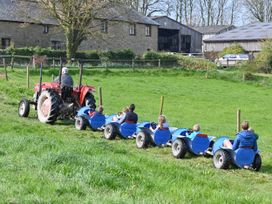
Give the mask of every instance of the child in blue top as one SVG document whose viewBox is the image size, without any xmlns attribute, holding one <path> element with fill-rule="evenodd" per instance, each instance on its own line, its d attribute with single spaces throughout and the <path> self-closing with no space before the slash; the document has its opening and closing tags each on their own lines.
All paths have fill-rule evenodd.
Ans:
<svg viewBox="0 0 272 204">
<path fill-rule="evenodd" d="M 230 148 L 232 148 L 234 151 L 240 148 L 249 148 L 255 150 L 253 151 L 257 151 L 258 147 L 257 146 L 257 137 L 254 131 L 250 130 L 248 121 L 244 121 L 241 125 L 242 129 L 243 130 L 236 134 L 236 137 L 232 145 L 229 140 L 225 140 L 223 146 Z"/>
</svg>

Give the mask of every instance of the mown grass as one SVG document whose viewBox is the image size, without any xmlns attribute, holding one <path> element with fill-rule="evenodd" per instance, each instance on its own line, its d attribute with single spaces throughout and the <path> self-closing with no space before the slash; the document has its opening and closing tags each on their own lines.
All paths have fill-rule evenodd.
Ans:
<svg viewBox="0 0 272 204">
<path fill-rule="evenodd" d="M 132 102 L 136 103 L 136 108 L 140 121 L 149 120 L 156 120 L 159 110 L 160 96 L 165 95 L 165 106 L 164 111 L 171 126 L 184 127 L 190 127 L 195 123 L 201 123 L 202 131 L 216 136 L 225 135 L 234 136 L 236 127 L 236 109 L 240 108 L 242 112 L 242 119 L 248 119 L 259 136 L 259 146 L 263 159 L 263 169 L 258 173 L 245 170 L 233 169 L 227 171 L 217 170 L 213 168 L 211 159 L 187 156 L 185 160 L 176 160 L 171 157 L 171 148 L 153 148 L 146 150 L 138 150 L 135 146 L 135 141 L 126 140 L 107 141 L 101 138 L 102 133 L 88 130 L 81 132 L 74 129 L 72 121 L 58 122 L 54 125 L 45 125 L 38 122 L 33 110 L 29 118 L 25 119 L 17 117 L 17 103 L 23 96 L 32 97 L 32 89 L 26 89 L 25 71 L 16 69 L 8 72 L 10 78 L 7 83 L 4 78 L 0 78 L 0 203 L 270 203 L 272 198 L 271 192 L 272 186 L 271 131 L 271 88 L 244 83 L 204 78 L 205 74 L 200 72 L 189 72 L 178 70 L 94 70 L 87 71 L 82 82 L 103 87 L 104 105 L 106 114 L 120 111 L 122 107 Z M 31 86 L 39 80 L 38 71 L 31 71 Z M 52 73 L 57 75 L 57 71 L 50 70 L 44 72 L 44 81 L 50 81 Z M 75 82 L 78 77 L 77 71 L 72 71 Z"/>
</svg>

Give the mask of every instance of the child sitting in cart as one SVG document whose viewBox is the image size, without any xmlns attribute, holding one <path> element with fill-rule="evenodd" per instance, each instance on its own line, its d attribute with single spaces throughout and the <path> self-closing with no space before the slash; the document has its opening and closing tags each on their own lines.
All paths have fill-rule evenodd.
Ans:
<svg viewBox="0 0 272 204">
<path fill-rule="evenodd" d="M 112 120 L 115 122 L 117 122 L 121 124 L 125 121 L 126 115 L 129 111 L 129 108 L 128 107 L 124 107 L 122 111 L 122 112 L 119 113 L 115 116 L 114 116 Z"/>
<path fill-rule="evenodd" d="M 97 114 L 103 114 L 103 107 L 101 106 L 99 106 L 97 110 L 98 111 L 94 111 L 90 110 L 89 115 L 91 117 L 92 117 Z"/>
<path fill-rule="evenodd" d="M 166 117 L 164 115 L 160 115 L 158 118 L 158 122 L 157 126 L 153 127 L 152 128 L 152 124 L 150 127 L 151 131 L 155 132 L 155 131 L 159 129 L 161 130 L 165 130 L 169 129 L 169 125 L 166 120 Z"/>
<path fill-rule="evenodd" d="M 194 124 L 192 130 L 188 133 L 186 133 L 186 136 L 191 139 L 193 139 L 196 135 L 201 134 L 200 129 L 201 129 L 199 124 L 195 124 L 195 126 Z"/>
<path fill-rule="evenodd" d="M 231 141 L 226 139 L 224 142 L 223 146 L 229 148 L 233 150 L 237 150 L 239 148 L 249 148 L 255 150 L 253 151 L 257 151 L 257 140 L 258 138 L 252 129 L 249 128 L 249 122 L 247 121 L 243 121 L 241 125 L 242 129 L 243 130 L 238 133 L 237 133 L 236 137 L 232 145 Z"/>
</svg>

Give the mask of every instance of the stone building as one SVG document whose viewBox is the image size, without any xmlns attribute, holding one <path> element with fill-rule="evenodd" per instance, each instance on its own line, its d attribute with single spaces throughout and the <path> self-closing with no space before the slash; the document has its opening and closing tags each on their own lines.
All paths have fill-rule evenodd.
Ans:
<svg viewBox="0 0 272 204">
<path fill-rule="evenodd" d="M 91 26 L 94 30 L 94 34 L 86 39 L 81 45 L 79 49 L 82 50 L 109 50 L 130 49 L 137 54 L 141 54 L 148 50 L 157 50 L 158 30 L 158 23 L 149 18 L 142 15 L 136 11 L 122 6 L 113 6 L 106 9 L 98 14 L 96 19 Z M 51 47 L 55 49 L 65 49 L 65 38 L 61 29 L 56 20 L 49 16 L 42 10 L 38 6 L 35 2 L 29 1 L 25 1 L 23 11 L 21 6 L 18 2 L 11 0 L 0 0 L 0 47 L 3 49 L 9 46 L 13 43 L 15 47 L 37 46 L 44 47 Z"/>
<path fill-rule="evenodd" d="M 28 2 L 29 6 L 27 11 L 20 12 L 22 5 L 10 0 L 0 0 L 0 48 L 5 49 L 13 43 L 15 47 L 37 46 L 44 47 L 62 48 L 64 42 L 64 38 L 60 31 L 57 23 L 54 19 L 46 17 L 40 18 L 37 20 L 34 19 L 37 14 L 36 11 L 40 11 L 39 10 L 34 3 Z"/>
<path fill-rule="evenodd" d="M 160 24 L 158 34 L 158 49 L 162 51 L 180 52 L 187 53 L 201 53 L 202 49 L 202 34 L 199 32 L 191 28 L 172 19 L 166 16 L 161 16 L 157 17 L 153 17 L 153 20 Z"/>
<path fill-rule="evenodd" d="M 97 20 L 93 22 L 92 28 L 95 28 L 93 38 L 90 38 L 83 42 L 79 49 L 87 50 L 91 49 L 104 50 L 111 50 L 126 49 L 128 48 L 132 50 L 137 54 L 141 54 L 149 50 L 153 50 L 157 51 L 158 45 L 157 46 L 158 38 L 158 28 L 159 24 L 148 17 L 142 15 L 135 10 L 120 6 L 116 7 L 106 8 L 107 12 L 99 12 L 97 15 Z"/>
</svg>

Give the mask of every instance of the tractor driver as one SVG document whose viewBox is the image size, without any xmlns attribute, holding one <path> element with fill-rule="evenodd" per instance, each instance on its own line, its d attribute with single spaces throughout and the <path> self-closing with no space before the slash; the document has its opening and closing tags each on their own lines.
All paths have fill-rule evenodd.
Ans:
<svg viewBox="0 0 272 204">
<path fill-rule="evenodd" d="M 132 103 L 129 107 L 129 111 L 126 115 L 125 117 L 125 121 L 124 122 L 128 123 L 132 123 L 136 124 L 138 121 L 138 115 L 134 112 L 135 108 L 135 105 L 133 104 Z"/>
<path fill-rule="evenodd" d="M 68 70 L 69 71 L 67 67 L 63 67 L 62 69 L 61 82 L 61 88 L 65 87 L 72 88 L 73 88 L 73 81 L 72 77 L 68 74 Z M 59 82 L 59 78 L 57 78 L 53 81 L 55 82 Z"/>
</svg>

